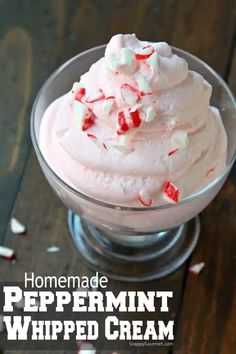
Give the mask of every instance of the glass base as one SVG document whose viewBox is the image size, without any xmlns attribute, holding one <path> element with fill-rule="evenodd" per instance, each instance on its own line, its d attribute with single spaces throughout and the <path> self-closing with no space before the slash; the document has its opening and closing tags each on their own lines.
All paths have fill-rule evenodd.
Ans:
<svg viewBox="0 0 236 354">
<path fill-rule="evenodd" d="M 191 254 L 197 243 L 200 231 L 200 222 L 198 216 L 187 223 L 166 231 L 143 235 L 120 235 L 111 231 L 103 231 L 85 221 L 70 210 L 68 216 L 69 229 L 76 247 L 79 252 L 81 257 L 86 263 L 88 267 L 111 278 L 119 280 L 133 282 L 158 279 L 168 275 L 174 271 L 184 263 Z"/>
</svg>

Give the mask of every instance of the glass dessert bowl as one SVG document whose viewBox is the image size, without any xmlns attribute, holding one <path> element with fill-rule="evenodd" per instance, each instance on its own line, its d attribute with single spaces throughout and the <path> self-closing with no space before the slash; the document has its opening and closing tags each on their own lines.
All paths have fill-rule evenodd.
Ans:
<svg viewBox="0 0 236 354">
<path fill-rule="evenodd" d="M 130 281 L 139 281 L 155 279 L 168 275 L 182 265 L 191 254 L 198 240 L 200 229 L 198 214 L 210 203 L 220 190 L 232 167 L 236 156 L 236 141 L 235 137 L 236 127 L 235 101 L 228 87 L 218 74 L 202 61 L 187 52 L 173 47 L 173 51 L 188 62 L 189 68 L 201 74 L 213 87 L 211 99 L 211 104 L 219 109 L 228 138 L 228 152 L 227 165 L 217 177 L 198 192 L 188 196 L 176 204 L 167 204 L 159 206 L 141 207 L 131 207 L 110 204 L 91 197 L 75 189 L 58 176 L 45 159 L 39 145 L 39 131 L 42 118 L 47 107 L 58 97 L 62 95 L 70 89 L 74 81 L 74 72 L 79 76 L 88 71 L 91 65 L 104 55 L 105 46 L 99 46 L 78 55 L 68 61 L 52 74 L 42 87 L 34 103 L 31 118 L 31 134 L 34 147 L 41 167 L 49 183 L 61 200 L 69 210 L 68 215 L 69 228 L 76 247 L 82 258 L 90 268 L 116 279 Z"/>
</svg>

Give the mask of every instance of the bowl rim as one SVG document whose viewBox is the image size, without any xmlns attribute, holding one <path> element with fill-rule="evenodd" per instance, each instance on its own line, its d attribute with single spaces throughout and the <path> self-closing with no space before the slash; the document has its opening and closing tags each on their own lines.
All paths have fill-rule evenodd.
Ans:
<svg viewBox="0 0 236 354">
<path fill-rule="evenodd" d="M 200 190 L 180 200 L 177 204 L 173 203 L 169 203 L 157 206 L 145 207 L 129 207 L 121 204 L 115 205 L 117 204 L 110 203 L 94 198 L 79 191 L 68 184 L 60 178 L 50 166 L 44 157 L 39 146 L 36 136 L 35 125 L 35 116 L 37 105 L 43 92 L 54 78 L 66 67 L 79 58 L 84 56 L 93 51 L 105 49 L 107 44 L 103 44 L 84 51 L 72 57 L 56 69 L 47 79 L 43 84 L 37 94 L 32 107 L 30 121 L 30 131 L 32 143 L 39 161 L 42 161 L 51 175 L 70 192 L 91 203 L 111 209 L 130 211 L 153 211 L 167 209 L 182 205 L 194 200 L 200 197 L 217 185 L 217 183 L 225 178 L 232 167 L 236 157 L 236 148 L 232 156 L 227 163 L 223 171 L 213 180 Z M 215 76 L 220 83 L 222 85 L 234 104 L 235 109 L 236 107 L 236 102 L 234 96 L 226 82 L 223 79 L 217 72 L 202 60 L 190 53 L 186 51 L 173 46 L 171 46 L 172 49 L 180 54 L 182 53 L 203 65 L 213 76 Z"/>
</svg>

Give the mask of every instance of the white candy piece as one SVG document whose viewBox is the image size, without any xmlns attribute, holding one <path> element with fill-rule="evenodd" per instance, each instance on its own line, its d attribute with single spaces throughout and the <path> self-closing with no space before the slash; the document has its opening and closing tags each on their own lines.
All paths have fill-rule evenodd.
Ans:
<svg viewBox="0 0 236 354">
<path fill-rule="evenodd" d="M 115 99 L 113 98 L 106 98 L 103 103 L 103 106 L 102 107 L 105 113 L 108 114 L 109 114 L 112 109 L 115 102 Z"/>
<path fill-rule="evenodd" d="M 20 234 L 25 232 L 26 230 L 25 226 L 19 222 L 16 218 L 11 218 L 10 224 L 11 232 L 15 234 Z"/>
<path fill-rule="evenodd" d="M 73 111 L 74 115 L 79 121 L 82 124 L 83 119 L 89 118 L 90 113 L 88 107 L 86 105 L 79 101 L 75 100 L 73 103 Z"/>
<path fill-rule="evenodd" d="M 117 72 L 125 74 L 130 75 L 134 73 L 136 69 L 136 64 L 134 52 L 131 49 L 127 48 L 121 48 L 120 56 L 120 60 L 116 57 L 115 53 L 111 53 L 107 63 L 107 68 L 113 72 Z"/>
<path fill-rule="evenodd" d="M 97 90 L 97 91 L 90 93 L 86 99 L 86 102 L 91 103 L 99 100 L 105 97 L 103 91 L 100 89 Z"/>
<path fill-rule="evenodd" d="M 121 87 L 121 94 L 124 100 L 128 105 L 132 105 L 136 104 L 139 99 L 139 97 L 138 93 L 131 89 L 128 85 L 123 85 L 125 86 Z"/>
<path fill-rule="evenodd" d="M 124 135 L 121 135 L 119 136 L 119 140 L 117 144 L 113 144 L 112 147 L 113 148 L 117 150 L 124 155 L 127 155 L 129 153 L 128 142 L 130 138 L 131 134 L 126 133 L 128 134 Z"/>
<path fill-rule="evenodd" d="M 202 271 L 205 266 L 205 263 L 203 262 L 199 262 L 201 263 L 198 263 L 194 265 L 192 265 L 189 269 L 189 271 L 195 275 L 197 275 Z"/>
<path fill-rule="evenodd" d="M 133 106 L 130 110 L 130 112 L 134 112 L 142 107 L 142 105 L 141 104 L 137 104 Z"/>
<path fill-rule="evenodd" d="M 72 87 L 72 93 L 74 93 L 82 87 L 81 83 L 79 82 L 74 82 L 73 86 Z"/>
<path fill-rule="evenodd" d="M 96 350 L 94 346 L 92 344 L 88 343 L 83 343 L 81 346 L 80 351 L 79 349 L 78 354 L 96 354 Z"/>
<path fill-rule="evenodd" d="M 189 142 L 188 133 L 182 130 L 178 130 L 173 133 L 171 137 L 171 142 L 174 148 L 186 148 L 188 146 Z"/>
<path fill-rule="evenodd" d="M 152 91 L 150 87 L 150 86 L 147 81 L 143 76 L 139 75 L 140 76 L 137 76 L 136 80 L 138 84 L 139 90 L 140 92 L 147 93 L 152 93 Z"/>
<path fill-rule="evenodd" d="M 151 67 L 154 73 L 155 72 L 158 70 L 159 63 L 159 60 L 157 52 L 156 51 L 147 59 L 146 60 L 146 61 Z"/>
<path fill-rule="evenodd" d="M 5 330 L 5 322 L 3 321 L 3 317 L 4 316 L 0 315 L 0 333 L 3 333 Z"/>
<path fill-rule="evenodd" d="M 107 63 L 107 67 L 110 71 L 114 72 L 118 72 L 119 70 L 119 61 L 117 59 L 115 54 L 114 53 L 110 53 L 112 54 L 110 55 Z"/>
<path fill-rule="evenodd" d="M 112 148 L 113 148 L 117 150 L 124 155 L 127 155 L 129 152 L 128 147 L 125 145 L 114 144 L 113 146 L 112 144 Z"/>
<path fill-rule="evenodd" d="M 134 73 L 136 69 L 136 65 L 135 56 L 134 52 L 132 50 L 128 48 L 122 48 L 121 51 L 121 57 L 120 68 L 119 70 L 125 74 L 129 74 L 130 75 Z"/>
<path fill-rule="evenodd" d="M 151 106 L 147 108 L 145 116 L 145 119 L 144 119 L 146 123 L 150 123 L 156 116 L 156 112 L 152 106 Z"/>
<path fill-rule="evenodd" d="M 14 256 L 15 252 L 11 249 L 7 247 L 3 246 L 0 246 L 0 256 L 6 258 L 12 258 Z"/>
<path fill-rule="evenodd" d="M 60 248 L 57 246 L 52 246 L 48 248 L 47 247 L 47 252 L 50 253 L 56 253 L 60 251 Z"/>
</svg>

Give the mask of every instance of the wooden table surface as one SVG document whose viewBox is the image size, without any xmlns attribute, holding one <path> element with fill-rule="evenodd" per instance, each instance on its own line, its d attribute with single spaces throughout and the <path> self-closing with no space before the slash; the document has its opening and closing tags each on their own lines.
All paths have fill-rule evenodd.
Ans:
<svg viewBox="0 0 236 354">
<path fill-rule="evenodd" d="M 228 82 L 232 89 L 236 93 L 235 14 L 236 4 L 235 0 L 115 0 L 111 1 L 101 0 L 0 0 L 0 142 L 1 146 L 0 165 L 0 243 L 11 247 L 17 251 L 18 262 L 14 264 L 3 260 L 0 264 L 0 280 L 22 280 L 25 271 L 33 271 L 38 275 L 92 274 L 81 261 L 69 238 L 66 220 L 66 210 L 51 190 L 40 169 L 30 142 L 29 129 L 29 118 L 33 100 L 41 85 L 51 72 L 67 59 L 88 48 L 107 42 L 113 34 L 134 32 L 141 38 L 149 40 L 163 40 L 193 53 L 208 63 Z M 174 347 L 139 351 L 137 353 L 198 354 L 236 354 L 236 275 L 235 271 L 236 251 L 236 173 L 234 169 L 219 195 L 206 209 L 201 216 L 201 235 L 199 243 L 190 260 L 180 269 L 168 277 L 158 281 L 138 285 L 139 289 L 174 290 L 173 317 L 176 323 Z M 9 228 L 9 220 L 13 215 L 27 225 L 29 237 L 13 237 Z M 195 263 L 203 260 L 207 264 L 203 272 L 196 278 L 187 271 L 190 263 Z M 61 247 L 61 252 L 49 256 L 46 250 L 51 244 Z M 111 288 L 124 289 L 124 284 L 112 280 Z M 128 289 L 137 289 L 137 284 L 127 284 Z"/>
</svg>

